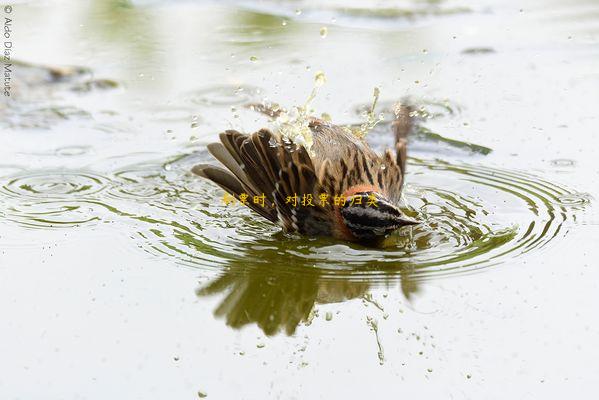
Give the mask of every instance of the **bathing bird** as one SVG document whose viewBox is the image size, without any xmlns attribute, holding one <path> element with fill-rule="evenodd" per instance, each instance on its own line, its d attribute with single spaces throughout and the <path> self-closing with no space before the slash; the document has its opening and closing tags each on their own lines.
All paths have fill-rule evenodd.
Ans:
<svg viewBox="0 0 599 400">
<path fill-rule="evenodd" d="M 398 207 L 406 168 L 407 136 L 413 124 L 408 106 L 396 106 L 395 118 L 391 125 L 394 136 L 394 149 L 387 149 L 379 156 L 360 135 L 355 135 L 351 130 L 311 116 L 306 122 L 313 140 L 310 147 L 265 128 L 250 134 L 229 130 L 220 134 L 220 142 L 208 144 L 208 150 L 225 168 L 208 164 L 195 165 L 192 172 L 215 183 L 241 203 L 271 222 L 280 225 L 285 232 L 313 236 L 328 236 L 343 240 L 367 244 L 378 241 L 401 227 L 419 223 L 404 214 Z"/>
</svg>

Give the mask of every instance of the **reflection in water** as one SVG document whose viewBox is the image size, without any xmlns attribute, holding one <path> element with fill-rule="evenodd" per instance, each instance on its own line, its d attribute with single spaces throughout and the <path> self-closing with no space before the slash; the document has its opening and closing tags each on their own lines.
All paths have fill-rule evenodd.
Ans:
<svg viewBox="0 0 599 400">
<path fill-rule="evenodd" d="M 301 273 L 289 270 L 285 264 L 270 264 L 264 260 L 277 258 L 277 249 L 272 247 L 270 241 L 258 241 L 244 246 L 243 265 L 226 266 L 223 273 L 208 284 L 198 289 L 197 293 L 199 297 L 223 293 L 223 299 L 214 311 L 215 316 L 224 317 L 228 326 L 238 329 L 246 325 L 254 323 L 268 335 L 273 335 L 283 330 L 289 335 L 293 334 L 300 323 L 310 324 L 315 305 L 322 304 L 336 303 L 365 296 L 372 285 L 367 281 L 348 279 L 332 279 L 324 274 L 322 270 L 315 268 L 307 259 L 294 267 L 301 268 Z M 390 284 L 399 277 L 404 296 L 408 297 L 418 290 L 417 282 L 411 280 L 409 275 L 410 267 L 397 266 L 396 274 L 390 276 Z"/>
<path fill-rule="evenodd" d="M 194 197 L 194 190 L 205 190 L 207 186 L 195 181 L 196 188 L 187 187 L 187 198 L 151 205 L 163 211 L 152 211 L 153 225 L 138 225 L 138 234 L 142 247 L 152 254 L 162 255 L 188 266 L 220 269 L 220 265 L 241 269 L 252 260 L 247 259 L 248 249 L 258 245 L 260 252 L 250 253 L 256 256 L 256 263 L 266 265 L 285 265 L 286 270 L 302 275 L 308 269 L 317 269 L 325 278 L 340 278 L 383 283 L 409 265 L 412 278 L 417 280 L 482 270 L 545 245 L 555 237 L 565 233 L 564 222 L 573 219 L 576 211 L 585 205 L 578 204 L 565 205 L 564 196 L 578 196 L 568 189 L 523 173 L 470 165 L 412 158 L 407 182 L 419 182 L 406 187 L 406 202 L 409 206 L 405 212 L 424 221 L 421 225 L 401 231 L 387 239 L 380 250 L 322 238 L 291 237 L 281 234 L 272 236 L 278 229 L 255 219 L 244 209 L 223 205 L 220 192 L 213 188 Z M 184 202 L 202 202 L 196 207 L 185 206 Z"/>
<path fill-rule="evenodd" d="M 545 245 L 555 237 L 566 232 L 564 223 L 575 218 L 575 213 L 586 205 L 588 198 L 561 186 L 524 173 L 479 166 L 416 158 L 411 158 L 405 194 L 406 213 L 424 222 L 418 226 L 404 229 L 389 237 L 379 249 L 365 248 L 355 244 L 338 242 L 331 239 L 296 237 L 278 234 L 278 228 L 256 219 L 244 207 L 223 205 L 221 190 L 188 174 L 189 165 L 197 161 L 191 156 L 179 156 L 162 163 L 145 163 L 119 169 L 108 176 L 79 171 L 50 171 L 22 173 L 2 178 L 0 182 L 0 195 L 5 218 L 20 225 L 37 229 L 81 226 L 92 223 L 107 222 L 134 239 L 146 251 L 187 266 L 220 270 L 223 265 L 233 270 L 254 261 L 259 265 L 285 265 L 286 270 L 301 274 L 313 268 L 326 279 L 337 278 L 383 283 L 408 267 L 413 280 L 482 270 Z M 255 256 L 256 260 L 248 260 L 248 254 Z"/>
<path fill-rule="evenodd" d="M 0 178 L 0 215 L 3 221 L 31 229 L 88 228 L 102 222 L 133 240 L 132 251 L 140 248 L 155 257 L 162 257 L 188 267 L 216 270 L 220 277 L 198 290 L 200 296 L 225 293 L 215 313 L 236 329 L 255 322 L 267 335 L 283 330 L 291 335 L 300 323 L 309 323 L 315 304 L 339 302 L 365 296 L 372 287 L 398 285 L 408 300 L 422 280 L 443 276 L 475 272 L 497 265 L 541 247 L 567 232 L 567 225 L 588 202 L 588 197 L 561 186 L 521 172 L 427 158 L 412 157 L 409 161 L 404 212 L 424 222 L 417 226 L 406 228 L 388 237 L 379 248 L 369 248 L 328 238 L 313 238 L 285 235 L 269 223 L 258 220 L 244 207 L 223 205 L 221 189 L 190 174 L 188 170 L 206 153 L 182 154 L 160 162 L 146 162 L 118 168 L 106 175 L 80 170 L 68 170 L 15 172 L 10 167 L 0 168 L 7 175 Z M 423 134 L 413 137 L 414 156 L 423 144 L 435 144 L 442 154 L 446 149 L 473 154 L 488 154 L 482 147 Z M 371 136 L 377 148 L 377 131 Z"/>
<path fill-rule="evenodd" d="M 306 375 L 319 387 L 359 375 L 381 389 L 437 393 L 438 383 L 451 382 L 450 394 L 479 398 L 499 364 L 503 382 L 562 382 L 570 376 L 563 363 L 517 373 L 550 344 L 561 343 L 559 355 L 567 361 L 591 360 L 583 345 L 594 338 L 584 319 L 592 310 L 582 304 L 592 289 L 589 247 L 597 230 L 597 217 L 584 213 L 593 198 L 529 174 L 495 167 L 535 166 L 583 190 L 598 183 L 592 157 L 582 152 L 596 124 L 599 2 L 472 2 L 437 0 L 282 0 L 201 2 L 153 0 L 69 0 L 62 2 L 15 2 L 15 55 L 24 60 L 86 66 L 91 69 L 57 69 L 20 65 L 15 69 L 13 101 L 0 100 L 0 136 L 3 141 L 0 171 L 0 258 L 9 323 L 3 329 L 17 382 L 34 379 L 30 389 L 48 396 L 68 386 L 68 375 L 79 366 L 103 372 L 106 359 L 121 362 L 137 397 L 157 397 L 155 393 L 189 394 L 189 385 L 201 380 L 199 397 L 234 398 L 239 381 L 231 369 L 260 367 L 262 379 L 245 388 L 262 398 L 284 390 L 306 393 Z M 347 113 L 354 101 L 367 101 L 374 84 L 390 99 L 406 94 L 425 106 L 425 125 L 413 136 L 405 210 L 427 223 L 390 237 L 382 249 L 370 249 L 331 240 L 288 237 L 238 206 L 223 207 L 220 190 L 187 174 L 197 156 L 164 162 L 164 156 L 188 153 L 230 124 L 248 129 L 255 120 L 245 116 L 241 103 L 271 100 L 287 104 L 307 90 L 307 77 L 322 69 L 331 79 L 319 105 L 337 121 L 355 122 L 361 119 Z M 234 356 L 223 321 L 235 329 L 254 324 L 268 334 L 300 332 L 319 309 L 337 309 L 348 319 L 362 318 L 360 310 L 377 317 L 385 312 L 353 306 L 381 285 L 390 291 L 413 297 L 426 280 L 500 268 L 500 276 L 456 281 L 459 293 L 426 294 L 442 315 L 401 314 L 389 305 L 389 321 L 380 320 L 381 338 L 394 362 L 386 369 L 374 368 L 359 350 L 350 355 L 354 366 L 340 365 L 347 356 L 330 362 L 331 324 L 314 322 L 301 338 L 276 340 L 271 352 Z M 174 341 L 162 340 L 174 327 L 147 332 L 143 341 L 122 331 L 148 325 L 143 312 L 167 313 L 182 306 L 179 316 L 197 312 Z M 184 276 L 180 264 L 193 276 L 215 278 L 197 291 L 202 303 L 187 302 L 190 287 L 179 279 L 156 283 L 172 301 L 137 285 L 151 276 Z M 568 231 L 585 223 L 570 240 L 581 248 L 567 253 L 569 264 L 556 294 L 554 274 L 560 274 L 560 260 L 550 260 Z M 423 340 L 393 333 L 396 317 L 406 329 L 427 323 L 440 351 L 423 349 Z M 310 367 L 296 370 L 295 362 L 305 360 L 292 345 L 303 342 L 311 347 Z M 96 340 L 93 328 L 108 322 L 120 340 Z M 140 358 L 169 370 L 158 382 L 149 382 L 157 368 L 136 368 Z M 255 327 L 235 335 L 234 347 L 253 341 Z M 487 336 L 485 330 L 503 327 L 505 320 L 522 323 L 510 331 Z M 76 354 L 87 343 L 97 343 L 98 358 Z M 218 321 L 205 315 L 206 296 L 212 296 Z M 516 283 L 496 305 L 497 290 L 508 280 Z M 385 141 L 390 136 L 382 123 L 369 139 Z M 192 332 L 199 322 L 211 340 L 199 342 Z M 353 335 L 341 345 L 364 347 L 363 335 Z M 108 264 L 86 262 L 110 252 L 116 255 Z M 491 145 L 492 149 L 451 139 L 467 138 Z M 425 104 L 429 96 L 449 97 L 446 103 Z M 540 314 L 557 305 L 553 324 Z M 36 248 L 75 238 L 68 246 Z M 94 251 L 84 255 L 78 243 L 91 244 Z M 48 334 L 39 335 L 31 329 L 41 322 Z M 337 329 L 355 323 L 335 317 Z M 102 381 L 123 382 L 117 371 Z M 40 361 L 37 351 L 57 347 Z M 321 28 L 328 28 L 326 39 L 318 35 Z M 140 313 L 134 320 L 120 313 Z M 544 338 L 536 343 L 523 336 Z M 13 398 L 24 392 L 15 386 Z M 175 364 L 167 356 L 176 351 Z"/>
<path fill-rule="evenodd" d="M 268 335 L 272 335 L 284 329 L 287 334 L 291 335 L 300 323 L 307 322 L 316 303 L 330 303 L 339 302 L 358 297 L 364 294 L 369 285 L 364 282 L 345 281 L 341 280 L 321 281 L 319 270 L 314 270 L 298 276 L 292 273 L 278 272 L 271 269 L 264 271 L 258 268 L 251 267 L 242 273 L 229 269 L 220 277 L 198 291 L 199 296 L 215 294 L 226 291 L 224 298 L 214 312 L 217 317 L 225 317 L 227 325 L 238 329 L 245 325 L 255 323 Z"/>
</svg>

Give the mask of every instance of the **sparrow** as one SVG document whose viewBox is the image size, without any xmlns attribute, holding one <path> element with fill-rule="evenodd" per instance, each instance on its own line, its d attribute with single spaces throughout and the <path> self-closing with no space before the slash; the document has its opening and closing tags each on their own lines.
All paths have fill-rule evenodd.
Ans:
<svg viewBox="0 0 599 400">
<path fill-rule="evenodd" d="M 312 135 L 312 144 L 308 150 L 306 146 L 265 128 L 249 135 L 230 129 L 220 134 L 220 142 L 212 143 L 207 146 L 209 151 L 225 168 L 203 163 L 192 168 L 192 172 L 215 183 L 239 201 L 264 218 L 282 227 L 285 232 L 313 236 L 328 236 L 347 241 L 369 244 L 380 240 L 401 227 L 419 223 L 404 215 L 398 206 L 404 179 L 407 151 L 407 135 L 413 125 L 408 106 L 397 106 L 395 112 L 396 117 L 391 125 L 395 140 L 394 150 L 388 149 L 381 155 L 372 150 L 363 137 L 353 134 L 350 130 L 315 117 L 309 117 L 308 127 Z M 263 205 L 253 201 L 262 195 Z"/>
</svg>

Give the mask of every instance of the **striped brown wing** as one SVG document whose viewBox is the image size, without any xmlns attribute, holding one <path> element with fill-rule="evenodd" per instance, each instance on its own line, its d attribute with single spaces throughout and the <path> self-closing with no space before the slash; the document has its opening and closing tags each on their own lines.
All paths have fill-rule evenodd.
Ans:
<svg viewBox="0 0 599 400">
<path fill-rule="evenodd" d="M 246 204 L 252 209 L 271 221 L 280 223 L 286 230 L 306 234 L 330 234 L 330 208 L 320 207 L 315 203 L 321 190 L 311 158 L 303 146 L 298 146 L 291 142 L 284 141 L 267 130 L 263 129 L 250 135 L 243 134 L 232 130 L 220 134 L 221 143 L 209 144 L 210 151 L 229 171 L 220 170 L 217 175 L 214 171 L 214 167 L 201 166 L 194 168 L 194 172 L 213 181 L 238 198 L 240 188 L 251 196 L 265 196 L 266 207 L 250 203 Z M 312 196 L 312 205 L 302 205 L 301 201 L 304 196 Z M 222 175 L 223 172 L 228 174 L 225 180 Z"/>
<path fill-rule="evenodd" d="M 412 126 L 412 120 L 409 114 L 409 108 L 403 106 L 397 109 L 397 119 L 391 124 L 395 137 L 395 155 L 388 149 L 382 157 L 375 153 L 364 140 L 336 125 L 317 119 L 311 120 L 310 127 L 314 135 L 314 143 L 313 150 L 316 155 L 314 162 L 321 184 L 328 193 L 339 195 L 356 186 L 368 186 L 388 197 L 393 203 L 399 203 L 405 169 L 407 150 L 407 136 Z"/>
</svg>

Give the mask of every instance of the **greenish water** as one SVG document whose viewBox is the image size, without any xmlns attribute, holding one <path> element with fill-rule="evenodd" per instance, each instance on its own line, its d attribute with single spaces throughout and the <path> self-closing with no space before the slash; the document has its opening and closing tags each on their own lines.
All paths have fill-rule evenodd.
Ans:
<svg viewBox="0 0 599 400">
<path fill-rule="evenodd" d="M 0 336 L 0 398 L 52 398 L 198 398 L 198 392 L 216 399 L 409 397 L 414 398 L 588 398 L 597 392 L 597 258 L 599 165 L 596 160 L 599 89 L 599 7 L 593 2 L 462 2 L 458 1 L 352 2 L 137 2 L 96 0 L 13 3 L 14 62 L 11 97 L 0 100 L 0 309 L 7 320 Z M 205 148 L 223 129 L 256 130 L 270 122 L 244 105 L 267 100 L 290 106 L 302 103 L 310 91 L 314 74 L 322 69 L 328 78 L 313 105 L 339 124 L 360 124 L 374 86 L 381 88 L 381 111 L 401 97 L 422 108 L 417 130 L 411 138 L 403 210 L 424 223 L 391 236 L 378 250 L 328 239 L 288 235 L 239 206 L 223 204 L 221 189 L 189 173 L 193 165 L 212 160 Z M 379 151 L 391 143 L 388 120 L 369 133 L 368 140 Z"/>
</svg>

